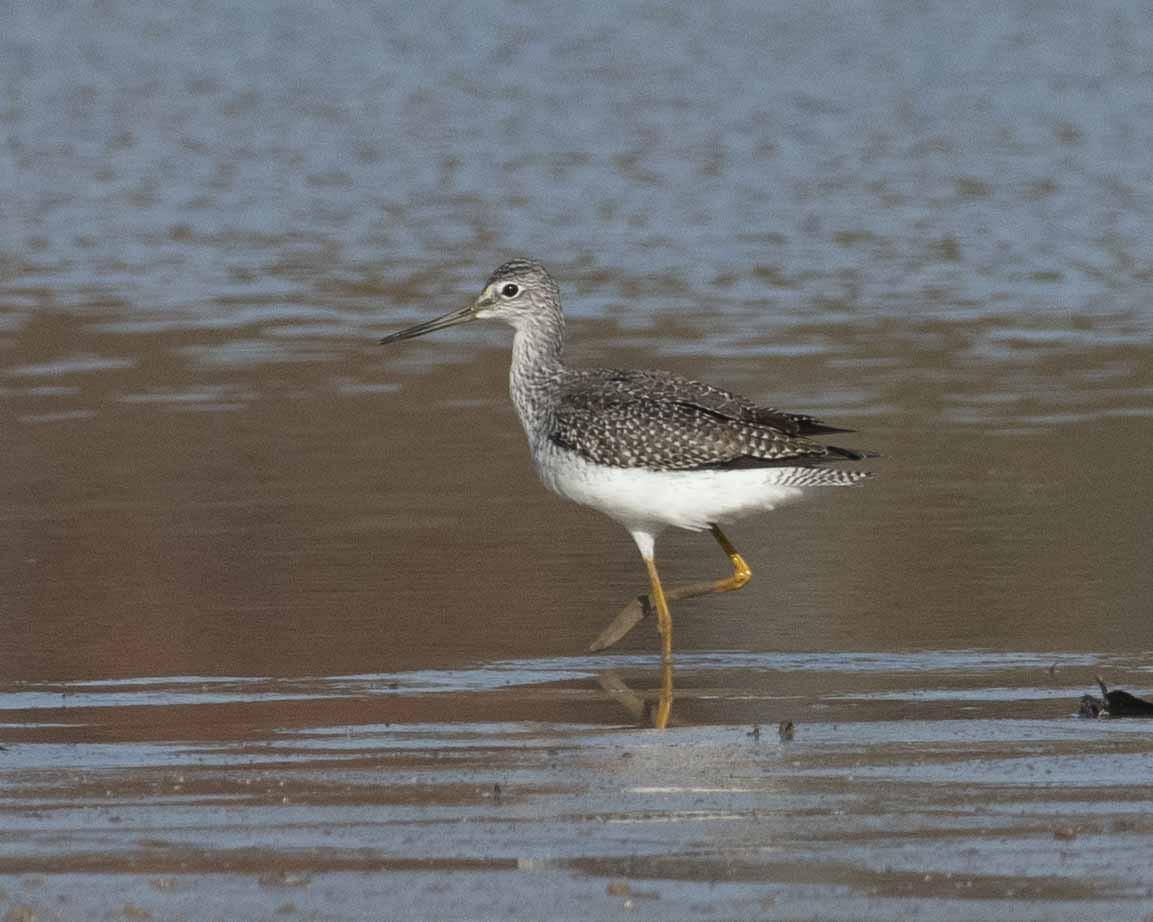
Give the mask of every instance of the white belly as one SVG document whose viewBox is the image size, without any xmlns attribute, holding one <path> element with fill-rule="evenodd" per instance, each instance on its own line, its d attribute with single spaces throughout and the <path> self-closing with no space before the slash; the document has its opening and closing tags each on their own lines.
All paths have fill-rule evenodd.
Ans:
<svg viewBox="0 0 1153 922">
<path fill-rule="evenodd" d="M 534 457 L 539 475 L 546 486 L 563 497 L 598 510 L 617 521 L 633 532 L 642 531 L 655 535 L 668 526 L 691 530 L 704 530 L 711 524 L 724 524 L 754 513 L 771 510 L 782 504 L 802 498 L 804 487 L 788 481 L 803 478 L 806 468 L 765 468 L 662 472 L 630 468 L 613 468 L 592 464 L 571 453 L 548 447 Z"/>
</svg>

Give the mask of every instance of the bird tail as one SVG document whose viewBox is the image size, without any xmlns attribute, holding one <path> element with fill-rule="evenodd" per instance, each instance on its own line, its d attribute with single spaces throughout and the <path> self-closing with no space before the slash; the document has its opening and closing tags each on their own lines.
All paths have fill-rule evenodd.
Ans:
<svg viewBox="0 0 1153 922">
<path fill-rule="evenodd" d="M 824 460 L 845 460 L 858 461 L 873 458 L 881 457 L 880 453 L 872 450 L 864 449 L 853 449 L 830 445 L 825 446 L 833 457 Z"/>
</svg>

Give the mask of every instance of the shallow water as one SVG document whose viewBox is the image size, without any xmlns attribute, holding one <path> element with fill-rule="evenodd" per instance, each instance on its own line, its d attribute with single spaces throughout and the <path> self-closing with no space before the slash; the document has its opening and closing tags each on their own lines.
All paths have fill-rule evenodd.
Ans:
<svg viewBox="0 0 1153 922">
<path fill-rule="evenodd" d="M 666 732 L 636 729 L 634 704 L 654 694 L 653 658 L 623 655 L 503 661 L 472 669 L 284 679 L 187 676 L 10 686 L 0 692 L 5 732 L 0 879 L 13 904 L 84 916 L 262 918 L 285 914 L 379 917 L 454 918 L 736 918 L 1098 918 L 1148 907 L 1153 880 L 1153 827 L 1146 776 L 1153 767 L 1153 735 L 1140 721 L 1074 720 L 1070 714 L 1094 669 L 1135 682 L 1149 679 L 1144 661 L 1114 657 L 958 651 L 899 654 L 686 654 L 680 659 L 676 725 Z M 780 720 L 795 724 L 791 741 L 778 737 Z"/>
<path fill-rule="evenodd" d="M 0 27 L 0 426 L 0 691 L 4 901 L 51 919 L 146 911 L 157 917 L 367 916 L 392 899 L 404 917 L 617 917 L 623 908 L 654 918 L 1080 918 L 1153 912 L 1143 789 L 1150 733 L 1142 723 L 1069 720 L 1094 678 L 1148 692 L 1153 407 L 1152 15 L 1141 4 L 928 7 L 882 2 L 847 6 L 443 3 L 417 9 L 209 3 L 171 8 L 111 1 L 91 7 L 10 5 Z M 477 326 L 382 350 L 378 336 L 465 303 L 496 264 L 517 252 L 542 257 L 563 283 L 574 362 L 675 370 L 860 430 L 850 443 L 881 451 L 874 481 L 730 529 L 755 576 L 744 591 L 677 606 L 674 726 L 663 737 L 642 729 L 658 681 L 651 624 L 596 658 L 584 648 L 646 580 L 630 538 L 612 522 L 553 498 L 536 483 L 506 393 L 508 331 Z M 670 533 L 658 548 L 668 582 L 722 575 L 727 564 L 706 537 Z M 794 719 L 798 738 L 782 747 L 774 726 Z"/>
</svg>

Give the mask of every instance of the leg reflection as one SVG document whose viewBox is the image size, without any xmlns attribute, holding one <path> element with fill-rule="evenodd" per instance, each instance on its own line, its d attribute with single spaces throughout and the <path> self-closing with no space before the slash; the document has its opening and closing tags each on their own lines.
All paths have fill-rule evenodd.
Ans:
<svg viewBox="0 0 1153 922">
<path fill-rule="evenodd" d="M 671 657 L 662 657 L 661 666 L 661 680 L 659 700 L 653 715 L 653 725 L 655 729 L 662 730 L 666 728 L 670 718 L 673 701 L 673 669 Z"/>
<path fill-rule="evenodd" d="M 671 659 L 662 659 L 660 666 L 660 686 L 656 701 L 647 700 L 645 696 L 634 691 L 629 687 L 617 672 L 609 670 L 597 674 L 596 679 L 599 686 L 615 701 L 624 708 L 634 722 L 659 729 L 664 729 L 669 725 L 674 697 L 673 668 Z"/>
</svg>

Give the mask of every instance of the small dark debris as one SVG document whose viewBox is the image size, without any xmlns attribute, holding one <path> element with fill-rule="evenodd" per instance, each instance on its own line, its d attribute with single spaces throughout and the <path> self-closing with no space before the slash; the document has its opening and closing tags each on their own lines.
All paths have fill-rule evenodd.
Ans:
<svg viewBox="0 0 1153 922">
<path fill-rule="evenodd" d="M 1102 699 L 1089 694 L 1083 695 L 1080 700 L 1079 717 L 1090 718 L 1153 717 L 1153 702 L 1143 699 L 1123 690 L 1110 691 L 1099 675 L 1097 681 L 1102 693 Z"/>
<path fill-rule="evenodd" d="M 782 741 L 790 741 L 794 739 L 795 733 L 795 724 L 790 720 L 784 720 L 779 723 L 778 728 L 778 732 L 779 736 Z"/>
</svg>

